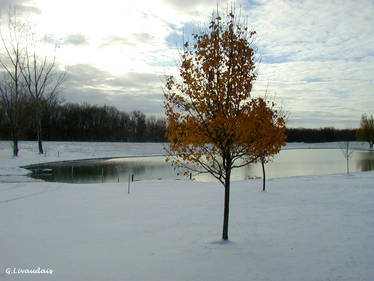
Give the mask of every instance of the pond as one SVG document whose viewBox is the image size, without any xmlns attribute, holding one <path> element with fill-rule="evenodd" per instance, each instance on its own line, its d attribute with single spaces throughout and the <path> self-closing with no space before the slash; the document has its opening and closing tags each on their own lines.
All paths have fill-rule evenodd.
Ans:
<svg viewBox="0 0 374 281">
<path fill-rule="evenodd" d="M 35 178 L 53 182 L 78 183 L 119 182 L 128 182 L 129 175 L 133 175 L 133 180 L 174 179 L 187 179 L 182 170 L 175 170 L 169 164 L 165 162 L 165 157 L 161 156 L 155 157 L 142 157 L 107 159 L 105 160 L 96 159 L 96 160 L 73 161 L 49 163 L 29 166 L 33 173 L 32 177 Z M 346 161 L 340 149 L 295 149 L 291 150 L 282 150 L 274 159 L 271 163 L 266 164 L 266 178 L 272 178 L 298 176 L 342 173 L 346 173 Z M 350 172 L 374 170 L 374 152 L 364 151 L 354 151 L 349 163 Z M 233 170 L 232 176 L 232 180 L 243 180 L 262 177 L 262 172 L 261 165 L 257 164 L 252 164 L 248 166 Z M 199 181 L 214 181 L 215 179 L 208 175 L 200 175 L 194 176 L 193 179 Z"/>
</svg>

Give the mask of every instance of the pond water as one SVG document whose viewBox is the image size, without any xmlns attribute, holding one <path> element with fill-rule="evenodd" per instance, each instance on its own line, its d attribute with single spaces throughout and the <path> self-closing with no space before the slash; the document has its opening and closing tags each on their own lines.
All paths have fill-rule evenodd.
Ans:
<svg viewBox="0 0 374 281">
<path fill-rule="evenodd" d="M 163 179 L 186 179 L 181 170 L 176 170 L 165 162 L 165 157 L 162 156 L 152 157 L 121 158 L 105 160 L 90 160 L 49 163 L 38 165 L 34 165 L 29 168 L 34 171 L 32 177 L 54 182 L 79 183 L 118 182 L 128 182 L 129 175 L 133 175 L 134 180 Z M 346 161 L 341 150 L 337 149 L 296 149 L 292 150 L 282 150 L 274 159 L 271 163 L 266 164 L 266 178 L 272 178 L 309 175 L 315 175 L 341 173 L 346 173 Z M 349 163 L 349 172 L 374 170 L 374 152 L 364 151 L 354 151 Z M 246 167 L 233 170 L 232 176 L 232 180 L 243 180 L 253 178 L 262 177 L 262 172 L 261 165 L 257 164 L 253 164 Z M 196 175 L 192 177 L 198 181 L 214 181 L 215 179 L 208 175 Z"/>
</svg>

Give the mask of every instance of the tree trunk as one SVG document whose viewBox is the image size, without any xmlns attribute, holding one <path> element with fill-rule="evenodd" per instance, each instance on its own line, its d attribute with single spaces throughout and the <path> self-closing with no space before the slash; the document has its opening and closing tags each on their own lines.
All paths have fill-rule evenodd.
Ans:
<svg viewBox="0 0 374 281">
<path fill-rule="evenodd" d="M 42 131 L 41 122 L 42 121 L 38 120 L 37 129 L 38 146 L 39 150 L 39 154 L 43 154 L 44 153 L 42 143 Z"/>
<path fill-rule="evenodd" d="M 42 140 L 40 139 L 38 139 L 39 154 L 43 154 L 44 153 L 42 144 Z"/>
<path fill-rule="evenodd" d="M 265 180 L 266 182 L 265 173 L 265 164 L 262 160 L 261 162 L 263 175 L 263 191 L 265 191 Z"/>
<path fill-rule="evenodd" d="M 12 128 L 11 132 L 13 144 L 13 157 L 17 157 L 19 152 L 18 143 L 18 128 L 16 126 L 12 125 L 13 128 Z"/>
<path fill-rule="evenodd" d="M 18 138 L 15 136 L 13 136 L 13 156 L 16 157 L 18 156 L 19 149 L 18 148 Z"/>
<path fill-rule="evenodd" d="M 226 173 L 225 185 L 225 189 L 224 208 L 224 215 L 223 226 L 222 239 L 224 240 L 228 240 L 228 233 L 229 215 L 229 211 L 230 191 L 230 180 L 231 170 L 228 170 Z"/>
<path fill-rule="evenodd" d="M 346 161 L 347 159 L 347 174 L 349 174 L 349 157 L 348 155 Z"/>
</svg>

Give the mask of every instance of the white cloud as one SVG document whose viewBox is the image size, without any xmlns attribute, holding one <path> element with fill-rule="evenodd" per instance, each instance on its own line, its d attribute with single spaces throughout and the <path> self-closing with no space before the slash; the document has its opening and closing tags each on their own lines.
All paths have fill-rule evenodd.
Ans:
<svg viewBox="0 0 374 281">
<path fill-rule="evenodd" d="M 338 127 L 351 126 L 358 126 L 360 117 L 363 112 L 374 112 L 373 98 L 374 90 L 374 17 L 374 1 L 274 1 L 257 1 L 257 5 L 248 9 L 248 16 L 252 23 L 251 27 L 258 32 L 258 45 L 262 60 L 260 67 L 260 76 L 256 86 L 257 92 L 263 92 L 268 82 L 270 88 L 284 103 L 284 107 L 291 112 L 291 118 L 293 125 L 298 119 L 302 125 L 327 126 L 331 123 Z"/>
<path fill-rule="evenodd" d="M 64 96 L 67 101 L 80 103 L 85 101 L 94 104 L 104 104 L 116 106 L 118 109 L 130 112 L 134 110 L 143 110 L 148 113 L 156 114 L 161 112 L 162 100 L 160 93 L 162 85 L 161 82 L 161 76 L 153 73 L 135 72 L 129 72 L 119 75 L 115 75 L 107 71 L 98 68 L 89 64 L 78 64 L 69 67 L 67 75 L 67 79 L 65 86 Z"/>
<path fill-rule="evenodd" d="M 87 45 L 89 44 L 88 40 L 84 34 L 79 33 L 75 33 L 73 34 L 69 34 L 63 38 L 62 43 L 62 44 L 67 45 L 77 45 L 75 46 L 82 45 Z"/>
<path fill-rule="evenodd" d="M 259 42 L 264 56 L 284 56 L 291 60 L 348 58 L 349 59 L 364 56 L 369 52 L 373 51 L 372 47 L 374 43 L 374 31 L 373 27 L 374 1 L 284 1 L 273 0 L 263 2 L 253 10 L 249 9 L 249 16 L 252 21 L 254 29 L 258 31 L 260 38 Z"/>
<path fill-rule="evenodd" d="M 273 64 L 262 64 L 260 67 L 260 77 L 255 88 L 258 94 L 263 93 L 268 84 L 270 92 L 275 92 L 279 100 L 281 100 L 286 109 L 297 116 L 301 116 L 305 119 L 309 118 L 309 124 L 313 123 L 317 126 L 328 126 L 332 122 L 339 127 L 359 125 L 360 115 L 364 112 L 374 112 L 373 96 L 374 82 L 374 57 L 368 57 L 359 61 L 343 61 L 345 60 L 319 62 L 320 61 L 302 61 Z M 346 122 L 348 116 L 351 116 L 351 122 Z M 290 119 L 296 118 L 292 113 Z"/>
</svg>

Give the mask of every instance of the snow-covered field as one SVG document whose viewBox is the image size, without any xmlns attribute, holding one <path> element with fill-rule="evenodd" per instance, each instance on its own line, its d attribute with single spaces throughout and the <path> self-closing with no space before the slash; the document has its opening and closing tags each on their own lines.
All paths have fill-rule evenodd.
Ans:
<svg viewBox="0 0 374 281">
<path fill-rule="evenodd" d="M 187 181 L 140 181 L 131 184 L 131 194 L 127 194 L 127 184 L 74 184 L 31 182 L 5 182 L 22 178 L 17 176 L 25 172 L 17 166 L 41 162 L 72 159 L 117 156 L 163 154 L 162 145 L 158 144 L 145 145 L 116 143 L 46 143 L 47 156 L 38 156 L 36 144 L 29 142 L 21 143 L 20 157 L 13 160 L 8 142 L 0 142 L 0 173 L 8 172 L 0 186 L 0 280 L 163 280 L 363 280 L 374 280 L 374 172 L 321 176 L 295 177 L 269 180 L 267 184 L 268 192 L 261 192 L 261 180 L 232 182 L 229 236 L 231 241 L 224 243 L 220 240 L 222 226 L 223 204 L 223 188 L 217 183 L 202 183 Z M 292 144 L 287 148 L 303 148 L 312 146 L 303 144 Z M 312 144 L 318 148 L 335 146 L 333 144 Z M 48 274 L 20 273 L 34 270 Z M 354 144 L 365 149 L 367 144 Z"/>
</svg>

